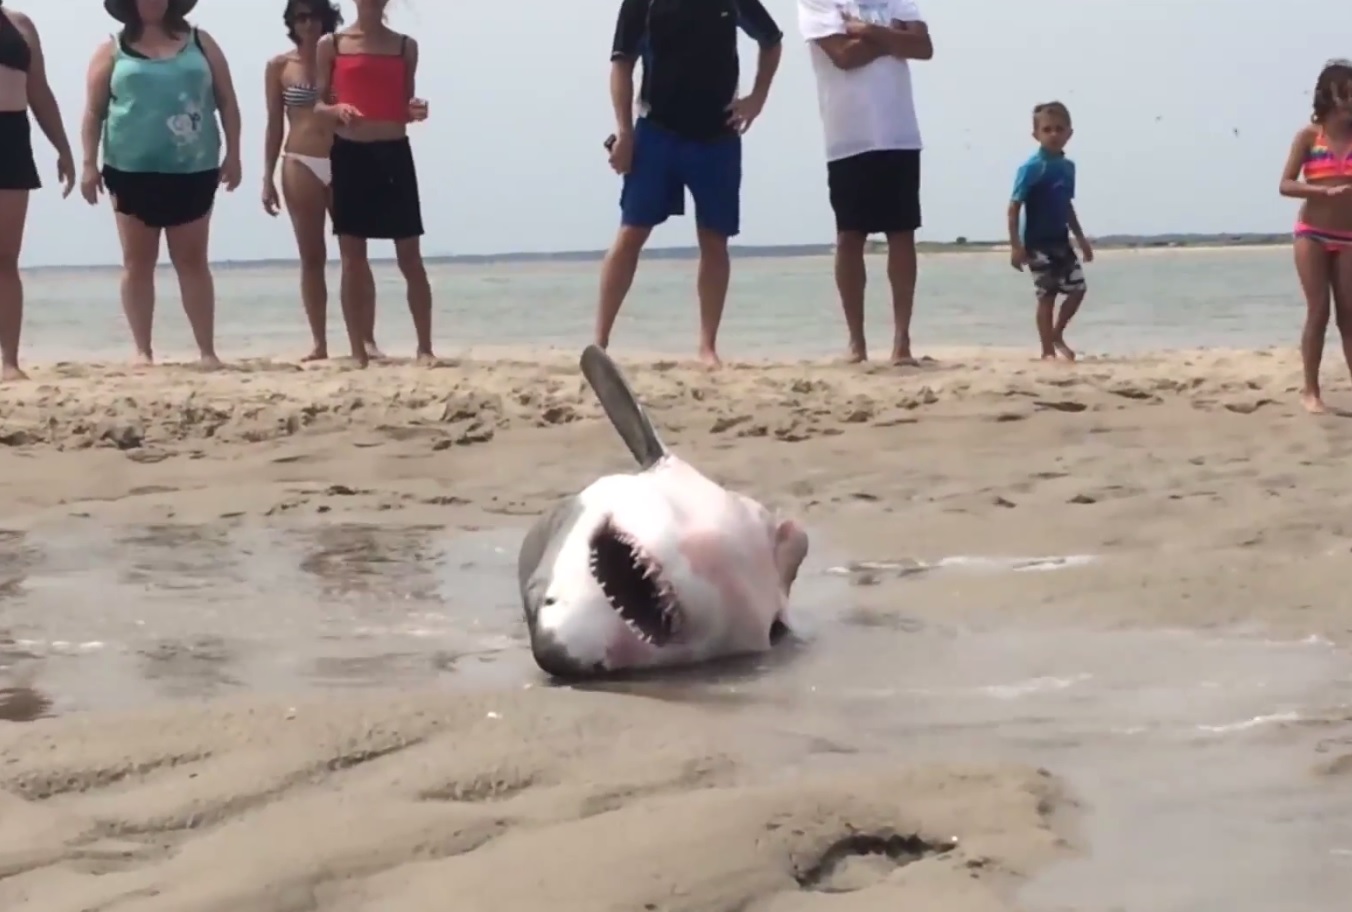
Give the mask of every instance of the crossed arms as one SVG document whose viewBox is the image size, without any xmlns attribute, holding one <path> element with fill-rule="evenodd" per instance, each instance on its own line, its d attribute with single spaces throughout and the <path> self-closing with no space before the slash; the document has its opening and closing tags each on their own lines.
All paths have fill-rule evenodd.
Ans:
<svg viewBox="0 0 1352 912">
<path fill-rule="evenodd" d="M 904 1 L 893 5 L 891 21 L 886 24 L 870 23 L 841 13 L 832 0 L 799 0 L 800 24 L 807 39 L 818 45 L 837 68 L 848 70 L 857 69 L 888 55 L 899 59 L 930 60 L 933 55 L 933 45 L 927 27 L 914 3 Z"/>
</svg>

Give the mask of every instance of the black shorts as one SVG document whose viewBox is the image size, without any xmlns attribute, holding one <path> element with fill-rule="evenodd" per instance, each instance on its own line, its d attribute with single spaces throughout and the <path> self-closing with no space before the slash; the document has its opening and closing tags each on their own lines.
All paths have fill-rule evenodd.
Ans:
<svg viewBox="0 0 1352 912">
<path fill-rule="evenodd" d="M 914 232 L 921 226 L 920 183 L 920 150 L 875 150 L 828 162 L 828 188 L 838 233 L 884 234 Z"/>
<path fill-rule="evenodd" d="M 1029 269 L 1037 294 L 1041 297 L 1060 294 L 1067 295 L 1085 291 L 1087 286 L 1080 261 L 1069 241 L 1046 244 L 1035 244 L 1026 248 L 1029 260 Z"/>
<path fill-rule="evenodd" d="M 195 222 L 211 213 L 219 185 L 220 173 L 218 168 L 193 173 L 128 172 L 104 165 L 102 172 L 105 187 L 111 198 L 116 212 L 133 217 L 152 228 L 166 229 Z"/>
<path fill-rule="evenodd" d="M 28 112 L 24 111 L 0 112 L 0 190 L 34 190 L 40 188 L 41 184 L 33 154 L 30 122 Z"/>
<path fill-rule="evenodd" d="M 359 142 L 336 137 L 330 151 L 333 234 L 341 236 L 396 240 L 419 237 L 424 233 L 416 171 L 408 138 L 363 142 Z"/>
</svg>

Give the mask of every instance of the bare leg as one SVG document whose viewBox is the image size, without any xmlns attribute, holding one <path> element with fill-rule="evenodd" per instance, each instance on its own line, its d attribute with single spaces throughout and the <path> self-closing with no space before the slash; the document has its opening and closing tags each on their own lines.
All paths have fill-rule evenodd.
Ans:
<svg viewBox="0 0 1352 912">
<path fill-rule="evenodd" d="M 19 366 L 19 353 L 23 314 L 23 286 L 18 264 L 23 238 L 30 192 L 26 190 L 0 190 L 0 383 L 29 379 Z"/>
<path fill-rule="evenodd" d="M 415 237 L 395 241 L 395 248 L 398 266 L 405 279 L 407 288 L 407 302 L 414 326 L 417 343 L 416 357 L 421 362 L 435 361 L 432 344 L 432 293 L 420 247 L 420 239 Z"/>
<path fill-rule="evenodd" d="M 1322 400 L 1319 379 L 1323 348 L 1330 314 L 1330 284 L 1332 268 L 1331 257 L 1320 243 L 1306 238 L 1296 238 L 1293 245 L 1296 269 L 1307 304 L 1307 313 L 1302 334 L 1301 348 L 1304 384 L 1300 399 L 1308 412 L 1319 414 L 1325 413 L 1327 409 Z"/>
<path fill-rule="evenodd" d="M 1056 297 L 1056 293 L 1046 294 L 1039 292 L 1037 299 L 1037 309 L 1036 320 L 1041 348 L 1041 359 L 1046 360 L 1052 360 L 1056 357 L 1054 320 Z"/>
<path fill-rule="evenodd" d="M 154 273 L 159 254 L 161 230 L 148 226 L 133 216 L 116 213 L 116 221 L 123 253 L 123 269 L 120 286 L 121 299 L 136 351 L 136 363 L 147 366 L 153 364 L 152 332 L 155 303 Z"/>
<path fill-rule="evenodd" d="M 368 258 L 366 239 L 358 237 L 339 235 L 341 266 L 340 298 L 352 356 L 360 367 L 367 367 L 371 357 L 367 344 L 374 318 L 375 285 Z"/>
<path fill-rule="evenodd" d="M 730 261 L 727 237 L 710 229 L 698 228 L 699 259 L 697 274 L 697 293 L 699 301 L 700 322 L 699 357 L 706 366 L 712 368 L 722 366 L 716 347 L 718 332 L 725 306 L 730 280 Z"/>
<path fill-rule="evenodd" d="M 1343 249 L 1333 256 L 1331 265 L 1333 309 L 1342 344 L 1346 364 L 1352 374 L 1352 249 Z"/>
<path fill-rule="evenodd" d="M 363 328 L 366 352 L 371 359 L 378 360 L 386 358 L 383 351 L 378 347 L 374 339 L 374 333 L 376 313 L 376 299 L 374 279 L 372 274 L 370 280 L 370 303 L 365 313 L 365 320 Z M 369 259 L 367 259 L 367 271 L 370 276 Z"/>
<path fill-rule="evenodd" d="M 1072 361 L 1076 360 L 1076 354 L 1065 342 L 1064 333 L 1069 323 L 1077 313 L 1084 299 L 1087 289 L 1083 289 L 1067 294 L 1063 300 L 1052 331 L 1053 341 L 1056 353 L 1067 360 Z"/>
<path fill-rule="evenodd" d="M 219 368 L 221 364 L 214 347 L 215 288 L 208 255 L 211 212 L 192 222 L 166 229 L 165 233 L 170 260 L 177 274 L 184 309 L 198 347 L 201 367 L 212 369 Z"/>
<path fill-rule="evenodd" d="M 917 363 L 911 352 L 910 327 L 912 319 L 918 268 L 914 232 L 895 232 L 887 235 L 888 273 L 891 288 L 894 320 L 894 339 L 891 360 L 895 365 L 913 365 Z"/>
<path fill-rule="evenodd" d="M 641 251 L 652 230 L 648 227 L 622 225 L 610 249 L 603 260 L 600 279 L 600 286 L 594 333 L 595 343 L 602 348 L 607 348 L 618 315 L 635 276 Z"/>
<path fill-rule="evenodd" d="M 864 322 L 864 307 L 867 276 L 864 254 L 867 236 L 864 232 L 839 232 L 837 236 L 834 265 L 835 279 L 847 328 L 849 353 L 847 358 L 854 363 L 868 360 Z"/>
<path fill-rule="evenodd" d="M 301 268 L 301 298 L 312 336 L 312 348 L 302 361 L 322 360 L 327 358 L 327 299 L 325 219 L 328 211 L 328 189 L 310 169 L 300 162 L 288 158 L 283 160 L 282 175 L 282 189 L 294 231 Z"/>
</svg>

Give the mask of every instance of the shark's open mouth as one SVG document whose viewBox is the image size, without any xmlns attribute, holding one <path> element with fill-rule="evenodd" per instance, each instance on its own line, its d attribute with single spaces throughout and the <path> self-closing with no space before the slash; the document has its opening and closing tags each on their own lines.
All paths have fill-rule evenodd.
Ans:
<svg viewBox="0 0 1352 912">
<path fill-rule="evenodd" d="M 590 545 L 590 571 L 611 605 L 635 635 L 648 644 L 661 647 L 670 642 L 676 632 L 679 619 L 679 609 L 674 590 L 661 574 L 661 568 L 655 559 L 640 548 L 634 540 L 607 522 L 593 535 Z"/>
</svg>

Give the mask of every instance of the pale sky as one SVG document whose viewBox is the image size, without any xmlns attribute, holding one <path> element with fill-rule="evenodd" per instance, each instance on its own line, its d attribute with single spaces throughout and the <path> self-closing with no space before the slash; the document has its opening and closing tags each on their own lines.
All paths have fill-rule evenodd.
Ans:
<svg viewBox="0 0 1352 912">
<path fill-rule="evenodd" d="M 923 159 L 924 240 L 1000 237 L 1014 169 L 1032 149 L 1029 116 L 1033 103 L 1059 98 L 1070 106 L 1077 131 L 1067 151 L 1078 163 L 1078 212 L 1089 234 L 1287 230 L 1296 206 L 1275 192 L 1290 137 L 1309 116 L 1309 93 L 1325 59 L 1352 53 L 1326 2 L 1292 0 L 1282 5 L 1236 0 L 919 0 L 937 47 L 934 60 L 913 64 L 918 110 L 926 147 Z M 422 193 L 428 255 L 591 249 L 608 247 L 618 220 L 618 180 L 607 167 L 601 142 L 611 128 L 607 83 L 609 49 L 619 0 L 521 0 L 469 3 L 458 0 L 392 0 L 391 22 L 421 41 L 419 94 L 430 101 L 431 119 L 411 128 Z M 765 0 L 786 34 L 784 59 L 767 107 L 746 138 L 742 233 L 737 244 L 827 243 L 833 235 L 817 101 L 806 49 L 797 32 L 795 0 Z M 243 107 L 244 183 L 233 195 L 221 194 L 214 219 L 212 259 L 244 260 L 292 255 L 287 219 L 269 219 L 259 204 L 265 110 L 261 80 L 266 59 L 288 46 L 281 20 L 285 0 L 201 0 L 193 19 L 216 36 L 229 58 Z M 55 188 L 55 157 L 35 128 L 38 162 L 46 187 L 34 196 L 22 263 L 27 266 L 112 263 L 121 259 L 110 208 L 90 209 L 75 193 L 63 202 Z M 51 77 L 77 156 L 84 74 L 91 51 L 115 28 L 97 0 L 5 0 L 34 17 L 44 39 Z M 693 244 L 690 216 L 658 228 L 653 246 Z M 743 87 L 751 86 L 755 45 L 742 38 Z"/>
</svg>

